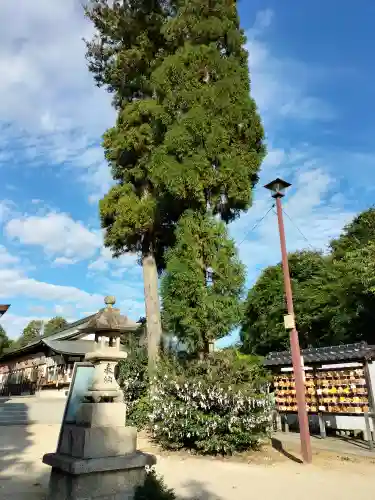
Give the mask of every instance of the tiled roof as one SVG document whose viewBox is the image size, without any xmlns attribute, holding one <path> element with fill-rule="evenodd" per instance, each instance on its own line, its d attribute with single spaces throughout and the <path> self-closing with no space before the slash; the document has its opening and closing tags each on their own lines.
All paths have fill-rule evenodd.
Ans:
<svg viewBox="0 0 375 500">
<path fill-rule="evenodd" d="M 97 313 L 94 314 L 67 325 L 62 329 L 50 335 L 45 335 L 40 337 L 27 345 L 9 352 L 0 357 L 0 364 L 3 360 L 5 361 L 18 355 L 25 354 L 40 346 L 46 345 L 53 349 L 56 347 L 56 352 L 59 352 L 69 354 L 85 354 L 87 351 L 81 350 L 86 348 L 87 344 L 81 343 L 90 341 L 82 341 L 75 338 L 81 334 L 81 328 L 89 322 Z M 132 326 L 139 325 L 140 323 L 129 320 L 129 322 Z M 65 345 L 69 342 L 71 344 L 76 344 L 75 347 Z M 77 342 L 81 342 L 78 345 Z"/>
<path fill-rule="evenodd" d="M 46 339 L 44 342 L 55 352 L 59 354 L 63 354 L 75 356 L 85 355 L 95 349 L 95 341 L 91 340 L 57 341 Z"/>
<path fill-rule="evenodd" d="M 45 335 L 40 337 L 34 341 L 20 348 L 6 353 L 0 357 L 0 361 L 8 359 L 18 355 L 32 351 L 35 348 L 44 344 L 45 339 L 48 339 L 49 341 L 56 340 L 64 340 L 68 339 L 77 334 L 77 329 L 82 325 L 89 321 L 94 315 L 91 315 L 74 322 L 67 325 L 61 330 L 57 331 L 50 335 Z"/>
<path fill-rule="evenodd" d="M 315 348 L 310 348 L 302 350 L 301 353 L 304 359 L 304 363 L 325 363 L 336 362 L 355 361 L 375 358 L 375 346 L 370 346 L 364 342 L 363 343 L 349 344 L 329 347 Z M 270 352 L 264 361 L 264 365 L 269 367 L 276 366 L 287 366 L 292 364 L 290 351 L 286 351 L 282 352 Z"/>
<path fill-rule="evenodd" d="M 4 315 L 7 311 L 9 309 L 10 305 L 6 305 L 2 304 L 4 305 L 0 305 L 0 316 Z"/>
</svg>

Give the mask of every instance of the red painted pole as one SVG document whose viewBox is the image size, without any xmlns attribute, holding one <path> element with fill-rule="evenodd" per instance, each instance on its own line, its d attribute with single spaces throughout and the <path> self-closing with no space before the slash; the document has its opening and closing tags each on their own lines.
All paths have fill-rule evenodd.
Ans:
<svg viewBox="0 0 375 500">
<path fill-rule="evenodd" d="M 301 445 L 301 450 L 304 463 L 310 464 L 312 461 L 312 456 L 310 435 L 308 417 L 306 406 L 304 376 L 301 364 L 301 356 L 298 333 L 296 328 L 293 328 L 290 333 L 290 343 L 295 383 Z M 281 197 L 277 195 L 276 202 L 278 223 L 282 258 L 282 265 L 284 280 L 284 284 L 288 314 L 294 316 L 293 300 L 286 244 L 285 232 L 281 202 Z"/>
</svg>

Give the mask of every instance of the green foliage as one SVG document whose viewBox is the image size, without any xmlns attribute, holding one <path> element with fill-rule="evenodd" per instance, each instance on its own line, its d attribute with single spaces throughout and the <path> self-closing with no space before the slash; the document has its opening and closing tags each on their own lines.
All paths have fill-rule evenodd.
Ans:
<svg viewBox="0 0 375 500">
<path fill-rule="evenodd" d="M 234 218 L 240 211 L 248 208 L 251 200 L 251 190 L 257 180 L 259 167 L 264 155 L 263 131 L 258 113 L 250 94 L 247 54 L 243 47 L 246 39 L 239 27 L 236 3 L 228 0 L 213 2 L 197 0 L 180 0 L 176 15 L 169 17 L 163 28 L 171 53 L 165 56 L 151 76 L 158 104 L 168 118 L 165 122 L 167 126 L 152 156 L 150 170 L 154 185 L 178 200 L 185 200 L 188 207 L 205 211 L 208 203 L 214 213 L 219 213 L 224 220 L 228 221 Z"/>
<path fill-rule="evenodd" d="M 151 77 L 152 72 L 165 48 L 166 42 L 162 33 L 162 27 L 168 12 L 166 2 L 160 1 L 139 0 L 135 2 L 110 2 L 106 0 L 90 0 L 86 9 L 86 15 L 92 22 L 96 30 L 93 39 L 87 43 L 87 58 L 89 62 L 89 68 L 99 86 L 104 86 L 114 95 L 114 104 L 118 112 L 116 124 L 105 133 L 103 144 L 106 158 L 112 170 L 113 177 L 119 184 L 111 189 L 100 203 L 101 226 L 105 229 L 105 245 L 111 249 L 115 257 L 127 252 L 136 252 L 140 254 L 153 253 L 157 266 L 161 269 L 164 248 L 173 236 L 173 229 L 170 221 L 173 217 L 174 209 L 169 200 L 155 189 L 150 177 L 149 166 L 151 154 L 160 140 L 160 136 L 165 128 L 165 116 L 155 100 Z"/>
<path fill-rule="evenodd" d="M 241 331 L 241 338 L 245 352 L 264 355 L 271 351 L 288 349 L 289 343 L 289 335 L 284 326 L 283 317 L 286 312 L 282 269 L 280 264 L 265 269 L 255 284 L 249 291 L 245 306 L 244 318 Z M 330 294 L 330 274 L 331 270 L 329 260 L 317 252 L 303 251 L 289 255 L 289 263 L 294 299 L 295 311 L 301 346 L 317 345 L 317 335 L 324 337 L 329 329 L 330 315 L 328 310 Z"/>
<path fill-rule="evenodd" d="M 42 322 L 38 320 L 33 320 L 29 322 L 29 323 L 24 329 L 19 339 L 18 340 L 19 347 L 23 347 L 27 345 L 32 342 L 36 341 L 40 337 L 42 326 Z"/>
<path fill-rule="evenodd" d="M 145 294 L 150 360 L 154 360 L 161 333 L 160 323 L 156 315 L 159 308 L 155 267 L 161 272 L 165 267 L 164 252 L 175 244 L 175 225 L 187 210 L 218 215 L 227 223 L 250 206 L 252 189 L 258 179 L 258 172 L 265 153 L 263 142 L 264 133 L 254 101 L 250 96 L 247 53 L 244 48 L 245 38 L 239 26 L 236 3 L 231 0 L 205 1 L 191 0 L 137 0 L 133 2 L 101 0 L 89 0 L 85 13 L 95 27 L 95 36 L 86 44 L 89 68 L 99 86 L 105 86 L 113 95 L 113 102 L 118 113 L 115 125 L 104 134 L 103 144 L 106 158 L 117 183 L 100 202 L 101 225 L 105 230 L 105 245 L 111 249 L 115 257 L 127 252 L 136 252 L 142 259 L 147 293 Z M 208 325 L 211 330 L 204 333 L 209 340 L 224 335 L 238 320 L 237 305 L 229 303 L 229 292 L 226 297 L 212 296 L 205 302 L 207 321 L 202 318 L 188 335 L 198 337 L 198 328 Z M 213 300 L 226 307 L 215 315 L 225 330 L 213 331 Z M 241 278 L 243 273 L 237 263 Z M 238 301 L 235 293 L 233 302 Z"/>
<path fill-rule="evenodd" d="M 164 363 L 160 368 L 159 375 L 164 376 L 170 371 L 180 375 L 183 377 L 202 378 L 213 386 L 217 383 L 227 390 L 230 387 L 234 390 L 259 391 L 261 391 L 270 380 L 268 372 L 264 369 L 263 365 L 262 358 L 258 356 L 244 354 L 235 348 L 227 348 L 215 352 L 208 358 L 202 361 L 181 359 L 172 357 L 165 358 Z"/>
<path fill-rule="evenodd" d="M 44 330 L 44 336 L 48 336 L 60 330 L 61 330 L 68 325 L 68 323 L 65 318 L 64 318 L 60 316 L 56 316 L 48 321 L 45 325 Z"/>
<path fill-rule="evenodd" d="M 344 228 L 342 235 L 331 243 L 331 254 L 324 256 L 318 253 L 305 251 L 289 255 L 289 259 L 297 326 L 302 347 L 312 346 L 317 347 L 364 341 L 373 344 L 373 328 L 375 317 L 375 210 L 371 208 L 358 216 Z M 245 306 L 245 312 L 241 332 L 241 337 L 244 351 L 264 355 L 271 351 L 277 351 L 289 348 L 289 334 L 284 330 L 283 319 L 285 311 L 281 265 L 267 267 L 249 291 Z"/>
<path fill-rule="evenodd" d="M 101 223 L 106 230 L 105 243 L 117 256 L 125 252 L 141 252 L 152 247 L 160 270 L 163 266 L 163 251 L 172 245 L 174 224 L 187 207 L 206 209 L 207 203 L 226 220 L 232 219 L 241 210 L 248 208 L 254 183 L 264 154 L 263 131 L 254 101 L 250 98 L 247 54 L 243 47 L 245 39 L 240 29 L 235 2 L 226 0 L 214 3 L 194 0 L 176 2 L 176 6 L 164 1 L 110 2 L 103 0 L 89 2 L 86 14 L 96 27 L 96 35 L 87 45 L 88 66 L 99 86 L 104 86 L 113 94 L 118 113 L 116 125 L 105 133 L 103 146 L 114 177 L 120 184 L 113 188 L 100 204 Z"/>
<path fill-rule="evenodd" d="M 162 477 L 158 476 L 152 468 L 147 471 L 145 482 L 143 485 L 137 488 L 135 493 L 134 500 L 175 500 L 176 496 L 172 489 L 167 488 Z"/>
<path fill-rule="evenodd" d="M 8 338 L 8 337 L 2 325 L 0 325 L 0 356 L 6 351 L 10 349 L 12 342 L 12 340 Z"/>
<path fill-rule="evenodd" d="M 331 241 L 331 247 L 333 256 L 335 260 L 343 259 L 350 253 L 364 247 L 368 244 L 374 243 L 375 235 L 375 207 L 371 207 L 358 215 L 348 224 L 344 228 L 342 233 L 339 238 Z"/>
<path fill-rule="evenodd" d="M 101 201 L 99 205 L 101 224 L 105 231 L 104 244 L 111 249 L 114 257 L 127 252 L 136 252 L 143 263 L 145 286 L 145 300 L 148 332 L 149 362 L 150 371 L 154 369 L 161 332 L 157 278 L 156 269 L 162 269 L 164 248 L 169 246 L 173 237 L 173 224 L 178 203 L 158 190 L 152 181 L 149 169 L 151 155 L 158 143 L 165 127 L 165 119 L 156 101 L 151 75 L 165 49 L 166 41 L 162 33 L 162 27 L 167 17 L 171 12 L 165 0 L 138 0 L 130 2 L 119 0 L 89 0 L 85 13 L 96 29 L 93 39 L 87 43 L 87 56 L 89 67 L 97 84 L 106 87 L 113 95 L 113 103 L 118 112 L 116 125 L 105 133 L 103 143 L 105 155 L 117 183 Z"/>
<path fill-rule="evenodd" d="M 141 429 L 145 427 L 148 421 L 148 415 L 150 412 L 148 405 L 148 391 L 147 350 L 144 346 L 139 346 L 137 336 L 127 335 L 123 342 L 128 353 L 127 358 L 119 363 L 119 374 L 118 381 L 124 392 L 124 396 L 127 407 L 127 421 L 129 425 L 133 425 Z"/>
<path fill-rule="evenodd" d="M 351 280 L 356 282 L 357 286 L 360 283 L 365 294 L 373 294 L 375 290 L 375 207 L 372 207 L 361 213 L 350 223 L 346 225 L 340 237 L 331 242 L 332 256 L 337 266 L 340 266 L 348 272 Z"/>
<path fill-rule="evenodd" d="M 232 352 L 226 360 L 227 353 L 214 354 L 206 361 L 197 361 L 184 364 L 168 361 L 164 367 L 160 368 L 151 398 L 152 411 L 151 418 L 151 429 L 154 439 L 165 448 L 170 449 L 187 448 L 203 454 L 224 455 L 258 448 L 267 434 L 269 426 L 269 406 L 268 397 L 259 389 L 260 381 L 264 384 L 267 378 L 257 359 L 252 360 L 254 367 L 245 366 L 251 362 Z M 237 374 L 241 365 L 243 373 Z"/>
<path fill-rule="evenodd" d="M 162 358 L 158 365 L 157 375 L 149 393 L 147 381 L 147 358 L 145 353 L 129 351 L 128 359 L 120 363 L 120 382 L 124 389 L 125 398 L 128 406 L 127 423 L 141 429 L 150 430 L 156 442 L 169 449 L 188 448 L 200 453 L 215 454 L 230 454 L 235 452 L 258 447 L 268 431 L 268 400 L 264 390 L 270 377 L 263 367 L 261 358 L 242 354 L 235 349 L 226 349 L 215 353 L 203 361 L 180 359 L 170 354 Z"/>
<path fill-rule="evenodd" d="M 89 68 L 98 86 L 104 86 L 113 94 L 115 107 L 121 110 L 126 102 L 132 102 L 135 97 L 139 99 L 152 97 L 153 91 L 150 81 L 150 75 L 157 60 L 165 45 L 165 40 L 161 30 L 166 17 L 169 13 L 168 2 L 161 0 L 136 0 L 131 2 L 122 0 L 88 0 L 85 9 L 86 15 L 95 27 L 95 34 L 92 40 L 87 42 L 87 57 Z"/>
<path fill-rule="evenodd" d="M 187 212 L 180 220 L 176 232 L 176 244 L 167 254 L 167 267 L 161 283 L 161 291 L 163 306 L 163 319 L 167 330 L 173 332 L 188 348 L 192 352 L 208 352 L 208 344 L 226 335 L 239 324 L 241 317 L 241 298 L 244 281 L 244 267 L 239 261 L 234 243 L 228 237 L 225 225 L 211 217 Z"/>
</svg>

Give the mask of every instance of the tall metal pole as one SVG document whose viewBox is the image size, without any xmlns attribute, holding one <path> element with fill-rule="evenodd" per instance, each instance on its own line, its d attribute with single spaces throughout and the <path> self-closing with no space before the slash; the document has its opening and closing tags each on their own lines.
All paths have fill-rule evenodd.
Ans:
<svg viewBox="0 0 375 500">
<path fill-rule="evenodd" d="M 295 383 L 301 445 L 301 450 L 304 463 L 308 464 L 312 462 L 312 457 L 311 442 L 309 428 L 308 416 L 306 406 L 305 393 L 304 376 L 301 361 L 301 354 L 297 329 L 294 327 L 290 332 L 290 344 Z M 281 197 L 277 195 L 276 200 L 277 213 L 282 259 L 282 265 L 287 308 L 288 314 L 294 316 L 293 300 L 286 244 L 285 232 L 282 212 Z"/>
</svg>

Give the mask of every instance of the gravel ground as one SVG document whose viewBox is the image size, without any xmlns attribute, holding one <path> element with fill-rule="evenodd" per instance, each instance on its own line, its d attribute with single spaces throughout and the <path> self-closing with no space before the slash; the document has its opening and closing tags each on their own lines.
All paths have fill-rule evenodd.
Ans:
<svg viewBox="0 0 375 500">
<path fill-rule="evenodd" d="M 187 500 L 269 500 L 282 497 L 292 500 L 353 500 L 373 500 L 375 488 L 375 460 L 358 457 L 342 457 L 322 451 L 314 455 L 314 466 L 305 466 L 297 463 L 298 457 L 296 449 L 292 447 L 282 454 L 272 449 L 267 449 L 263 452 L 228 460 L 197 458 L 182 453 L 176 454 L 167 454 L 154 449 L 142 436 L 139 441 L 139 447 L 146 451 L 154 451 L 158 457 L 157 472 L 164 477 L 165 483 L 176 491 L 180 499 Z M 0 426 L 0 500 L 40 500 L 44 498 L 49 476 L 49 468 L 41 463 L 43 453 L 54 451 L 56 445 L 59 429 L 58 425 Z"/>
</svg>

